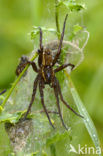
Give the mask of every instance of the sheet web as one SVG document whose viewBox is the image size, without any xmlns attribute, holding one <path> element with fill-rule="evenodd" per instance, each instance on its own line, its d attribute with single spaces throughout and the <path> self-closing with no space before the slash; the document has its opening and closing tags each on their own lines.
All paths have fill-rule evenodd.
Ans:
<svg viewBox="0 0 103 156">
<path fill-rule="evenodd" d="M 57 112 L 56 101 L 53 90 L 48 86 L 46 86 L 44 90 L 44 94 L 45 104 L 49 112 L 50 111 L 50 115 L 52 122 L 57 130 L 53 130 L 51 126 L 50 126 L 47 118 L 44 112 L 41 111 L 43 110 L 40 99 L 40 95 L 38 89 L 36 95 L 35 100 L 32 107 L 32 119 L 20 122 L 14 125 L 8 124 L 8 122 L 5 126 L 10 139 L 11 144 L 15 153 L 19 154 L 21 153 L 27 155 L 31 155 L 31 152 L 35 154 L 40 155 L 44 153 L 51 153 L 52 148 L 52 145 L 55 150 L 57 150 L 57 146 L 59 146 L 59 142 L 63 143 L 63 140 L 66 140 L 64 145 L 63 154 L 68 155 L 68 152 L 65 147 L 67 147 L 68 143 L 77 142 L 76 137 L 73 133 L 74 133 L 75 127 L 76 126 L 71 123 L 79 124 L 83 125 L 82 120 L 77 117 L 60 102 L 60 103 L 62 110 L 63 118 L 65 123 L 68 127 L 68 131 L 67 133 L 62 125 L 58 114 L 53 113 L 53 111 Z M 22 111 L 26 110 L 30 102 L 31 96 L 32 95 L 33 81 L 35 80 L 36 74 L 32 69 L 33 68 L 29 67 L 27 74 L 23 77 L 22 78 L 16 87 L 8 101 L 5 108 L 5 112 L 8 112 L 12 114 L 18 111 Z M 68 41 L 64 41 L 62 50 L 63 49 L 66 55 L 65 56 L 64 63 L 71 63 L 75 64 L 75 70 L 80 64 L 83 60 L 84 56 L 84 48 L 87 42 L 89 37 L 89 33 L 86 31 L 82 31 L 80 35 L 80 38 L 75 38 L 72 42 Z M 64 98 L 68 103 L 71 107 L 77 111 L 76 107 L 73 104 L 73 100 L 71 99 L 71 95 L 69 95 L 69 91 L 66 83 L 66 78 L 64 77 L 63 81 L 60 82 L 60 83 L 62 87 L 62 91 Z M 58 45 L 58 41 L 56 40 L 45 45 L 45 49 L 49 47 L 52 51 L 54 56 L 57 50 Z M 83 36 L 83 40 L 81 40 L 81 36 Z M 56 65 L 57 66 L 59 65 L 59 61 Z M 60 78 L 61 75 L 56 76 Z M 32 54 L 33 56 L 34 54 L 34 50 Z M 81 130 L 77 128 L 77 131 Z M 59 152 L 57 152 L 57 155 L 59 155 Z M 69 67 L 68 69 L 70 71 L 71 71 Z M 70 136 L 74 136 L 73 138 Z M 71 130 L 72 127 L 72 132 Z"/>
</svg>

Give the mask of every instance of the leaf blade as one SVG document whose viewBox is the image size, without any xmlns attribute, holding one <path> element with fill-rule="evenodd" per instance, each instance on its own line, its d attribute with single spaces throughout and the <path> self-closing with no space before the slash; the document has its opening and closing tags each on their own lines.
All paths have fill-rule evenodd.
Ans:
<svg viewBox="0 0 103 156">
<path fill-rule="evenodd" d="M 96 129 L 93 122 L 86 109 L 84 106 L 84 105 L 81 99 L 80 100 L 80 96 L 78 94 L 77 90 L 76 90 L 72 81 L 68 73 L 65 71 L 65 73 L 68 78 L 69 82 L 69 86 L 72 96 L 77 107 L 79 112 L 83 117 L 84 115 L 84 120 L 83 121 L 91 138 L 97 150 L 98 150 L 98 147 L 100 150 L 100 143 Z M 101 154 L 98 155 L 101 156 Z"/>
</svg>

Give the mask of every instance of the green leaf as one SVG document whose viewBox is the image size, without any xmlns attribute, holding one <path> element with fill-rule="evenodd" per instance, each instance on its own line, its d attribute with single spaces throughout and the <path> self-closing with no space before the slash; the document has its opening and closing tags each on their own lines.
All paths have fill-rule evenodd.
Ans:
<svg viewBox="0 0 103 156">
<path fill-rule="evenodd" d="M 35 156 L 40 152 L 38 151 L 37 151 L 33 153 L 32 152 L 31 156 Z"/>
<path fill-rule="evenodd" d="M 5 112 L 3 112 L 0 116 L 0 123 L 6 123 L 7 122 L 13 124 L 17 123 L 24 114 L 26 111 L 19 111 L 17 112 L 16 112 L 12 114 Z M 30 118 L 31 118 L 32 115 L 27 116 Z"/>
<path fill-rule="evenodd" d="M 84 105 L 78 94 L 78 92 L 77 92 L 71 79 L 67 72 L 65 72 L 68 78 L 70 90 L 73 97 L 75 103 L 78 109 L 78 110 L 80 113 L 84 118 L 83 120 L 86 127 L 88 131 L 88 133 L 89 133 L 92 140 L 97 150 L 98 150 L 98 147 L 100 150 L 100 143 L 96 129 L 93 122 L 86 109 L 84 106 Z"/>
<path fill-rule="evenodd" d="M 72 29 L 71 34 L 69 37 L 70 41 L 71 40 L 82 30 L 83 30 L 83 26 L 82 28 L 81 26 L 77 24 L 78 25 L 74 25 Z"/>
<path fill-rule="evenodd" d="M 40 32 L 40 31 L 39 27 L 36 26 L 34 26 L 32 31 L 31 34 L 31 39 L 35 39 L 35 38 Z M 40 27 L 41 28 L 43 32 L 49 32 L 53 33 L 57 35 L 61 35 L 59 34 L 58 33 L 55 29 L 51 28 Z"/>
<path fill-rule="evenodd" d="M 83 9 L 85 9 L 85 5 L 83 4 L 78 3 L 74 0 L 75 1 L 68 0 L 70 1 L 66 0 L 63 0 L 65 1 L 60 0 L 58 3 L 58 6 L 64 5 L 67 9 L 70 9 L 70 11 L 79 11 Z"/>
<path fill-rule="evenodd" d="M 73 33 L 75 34 L 79 32 L 79 31 L 83 29 L 80 25 L 76 24 L 78 25 L 74 25 L 73 28 Z"/>
</svg>

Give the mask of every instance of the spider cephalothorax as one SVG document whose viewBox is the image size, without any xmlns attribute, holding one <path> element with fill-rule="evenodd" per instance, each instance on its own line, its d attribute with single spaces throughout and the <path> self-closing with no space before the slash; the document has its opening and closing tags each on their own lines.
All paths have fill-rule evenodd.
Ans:
<svg viewBox="0 0 103 156">
<path fill-rule="evenodd" d="M 64 104 L 64 105 L 77 115 L 81 117 L 83 117 L 80 115 L 71 108 L 63 98 L 61 91 L 61 89 L 58 81 L 55 75 L 55 73 L 60 71 L 65 68 L 69 66 L 71 66 L 72 70 L 74 67 L 74 65 L 69 63 L 70 64 L 64 64 L 60 66 L 55 69 L 53 69 L 53 68 L 57 61 L 60 55 L 62 46 L 63 38 L 64 36 L 65 26 L 67 18 L 68 15 L 67 14 L 64 21 L 63 30 L 63 32 L 62 30 L 60 41 L 56 55 L 55 55 L 53 59 L 52 54 L 49 48 L 45 50 L 42 44 L 42 31 L 40 27 L 40 49 L 38 51 L 39 55 L 38 59 L 38 63 L 39 69 L 36 65 L 35 62 L 27 61 L 27 63 L 25 63 L 25 65 L 28 64 L 32 65 L 33 70 L 38 73 L 37 74 L 37 75 L 34 82 L 33 87 L 33 92 L 30 104 L 29 105 L 28 109 L 25 115 L 24 119 L 26 119 L 26 118 L 28 114 L 31 109 L 31 107 L 35 98 L 36 91 L 37 89 L 37 85 L 39 85 L 40 96 L 41 98 L 41 102 L 43 106 L 45 112 L 47 116 L 51 126 L 54 128 L 54 127 L 49 116 L 48 112 L 44 103 L 44 96 L 43 89 L 44 89 L 46 84 L 50 85 L 50 87 L 54 89 L 58 111 L 59 114 L 62 122 L 63 126 L 67 129 L 65 125 L 63 120 L 61 111 L 59 101 L 59 95 L 61 100 Z"/>
</svg>

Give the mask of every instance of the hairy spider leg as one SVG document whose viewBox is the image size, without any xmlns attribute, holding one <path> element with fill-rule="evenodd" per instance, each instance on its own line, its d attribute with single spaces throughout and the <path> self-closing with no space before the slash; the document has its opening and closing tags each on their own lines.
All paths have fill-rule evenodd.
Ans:
<svg viewBox="0 0 103 156">
<path fill-rule="evenodd" d="M 1 95 L 5 93 L 6 92 L 6 88 L 5 90 L 3 90 L 0 94 Z"/>
<path fill-rule="evenodd" d="M 30 61 L 25 62 L 27 63 L 21 64 L 20 68 L 21 66 L 21 68 L 26 66 L 28 64 L 32 65 L 33 70 L 38 73 L 38 69 L 35 63 L 36 62 Z"/>
<path fill-rule="evenodd" d="M 32 65 L 33 70 L 38 73 L 38 69 L 36 64 L 34 63 L 36 62 L 30 61 L 29 61 L 26 63 Z"/>
<path fill-rule="evenodd" d="M 59 83 L 57 79 L 56 80 L 58 86 L 58 90 L 60 97 L 61 100 L 67 108 L 71 110 L 73 113 L 82 118 L 85 118 L 83 116 L 79 114 L 70 107 L 67 103 L 66 101 L 65 103 L 65 99 L 64 101 L 63 97 Z"/>
<path fill-rule="evenodd" d="M 37 88 L 39 78 L 39 74 L 38 74 L 34 82 L 33 89 L 33 91 L 31 101 L 29 105 L 26 113 L 24 117 L 24 121 L 25 120 L 27 116 L 31 109 L 31 107 L 35 98 L 35 96 Z"/>
<path fill-rule="evenodd" d="M 55 129 L 55 128 L 52 123 L 50 118 L 48 112 L 44 103 L 44 96 L 43 89 L 44 83 L 42 79 L 41 80 L 39 83 L 39 88 L 41 100 L 42 105 L 46 114 L 48 119 L 51 126 Z"/>
<path fill-rule="evenodd" d="M 54 66 L 57 61 L 57 59 L 58 59 L 61 52 L 62 44 L 64 36 L 65 28 L 66 22 L 68 15 L 69 14 L 67 14 L 64 21 L 63 28 L 61 35 L 60 43 L 59 44 L 58 51 L 54 58 L 52 66 Z"/>
<path fill-rule="evenodd" d="M 54 86 L 54 91 L 56 99 L 57 106 L 59 115 L 62 122 L 62 124 L 65 128 L 67 131 L 68 129 L 65 124 L 63 120 L 63 119 L 60 107 L 58 93 L 58 87 L 57 89 L 58 85 L 57 87 L 57 82 L 55 81 L 56 86 Z"/>
<path fill-rule="evenodd" d="M 42 36 L 43 32 L 42 34 L 42 30 L 39 26 L 40 34 L 40 49 L 38 51 L 39 55 L 38 62 L 39 67 L 41 67 L 42 63 L 42 59 L 43 51 L 42 38 L 43 34 Z"/>
<path fill-rule="evenodd" d="M 55 73 L 60 71 L 69 66 L 71 66 L 71 70 L 74 70 L 72 69 L 76 66 L 70 63 L 68 64 L 64 64 L 54 70 Z"/>
<path fill-rule="evenodd" d="M 41 52 L 43 48 L 42 41 L 42 31 L 40 27 L 39 26 L 40 32 L 40 48 Z"/>
<path fill-rule="evenodd" d="M 32 65 L 33 70 L 38 73 L 38 69 L 36 64 L 34 63 L 36 62 L 31 61 L 27 61 L 27 65 L 28 64 Z"/>
</svg>

